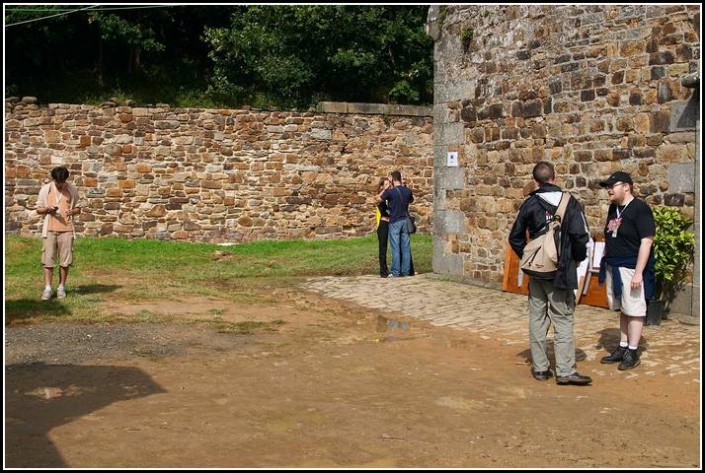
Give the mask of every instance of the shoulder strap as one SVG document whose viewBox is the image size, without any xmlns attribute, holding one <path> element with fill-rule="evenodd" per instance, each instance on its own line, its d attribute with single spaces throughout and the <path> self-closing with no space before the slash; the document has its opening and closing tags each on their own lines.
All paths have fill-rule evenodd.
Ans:
<svg viewBox="0 0 705 473">
<path fill-rule="evenodd" d="M 404 198 L 401 192 L 397 186 L 394 186 L 394 187 L 397 191 L 399 193 L 402 205 L 402 210 L 405 206 Z M 409 216 L 408 212 L 405 212 L 407 216 Z"/>
<path fill-rule="evenodd" d="M 561 200 L 557 209 L 556 214 L 557 215 L 559 216 L 561 221 L 563 220 L 564 214 L 567 208 L 568 203 L 571 197 L 571 195 L 567 192 L 563 192 L 562 195 Z"/>
<path fill-rule="evenodd" d="M 562 192 L 561 201 L 560 199 L 558 207 L 553 216 L 558 216 L 560 221 L 562 222 L 564 214 L 567 208 L 571 195 L 567 192 Z M 543 200 L 537 194 L 533 194 L 539 204 L 542 208 L 548 212 L 552 211 Z M 543 233 L 548 227 L 550 221 L 542 224 L 538 231 L 537 231 L 534 238 L 539 235 Z"/>
</svg>

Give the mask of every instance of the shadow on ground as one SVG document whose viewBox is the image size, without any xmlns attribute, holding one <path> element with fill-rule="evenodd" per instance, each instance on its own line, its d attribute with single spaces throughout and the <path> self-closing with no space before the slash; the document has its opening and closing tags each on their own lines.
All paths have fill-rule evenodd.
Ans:
<svg viewBox="0 0 705 473">
<path fill-rule="evenodd" d="M 5 300 L 5 326 L 20 323 L 31 322 L 31 319 L 37 318 L 66 316 L 71 314 L 71 310 L 65 303 L 66 299 L 57 300 L 55 292 L 51 300 L 45 301 L 40 299 L 39 292 L 36 299 L 29 299 Z M 73 287 L 68 290 L 68 297 L 70 298 L 77 294 L 83 295 L 113 292 L 123 286 L 115 285 L 89 284 L 91 285 L 82 285 Z"/>
<path fill-rule="evenodd" d="M 5 371 L 5 465 L 12 468 L 55 468 L 68 466 L 47 435 L 52 429 L 118 401 L 137 399 L 165 391 L 140 369 L 126 367 L 100 366 L 53 365 L 42 363 L 8 365 Z"/>
</svg>

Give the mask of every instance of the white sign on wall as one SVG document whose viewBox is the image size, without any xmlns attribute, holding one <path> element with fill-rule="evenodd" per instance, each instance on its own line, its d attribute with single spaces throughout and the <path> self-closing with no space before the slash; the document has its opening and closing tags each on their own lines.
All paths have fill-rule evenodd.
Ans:
<svg viewBox="0 0 705 473">
<path fill-rule="evenodd" d="M 447 166 L 450 167 L 457 167 L 458 165 L 458 153 L 456 152 L 448 152 L 447 155 Z"/>
</svg>

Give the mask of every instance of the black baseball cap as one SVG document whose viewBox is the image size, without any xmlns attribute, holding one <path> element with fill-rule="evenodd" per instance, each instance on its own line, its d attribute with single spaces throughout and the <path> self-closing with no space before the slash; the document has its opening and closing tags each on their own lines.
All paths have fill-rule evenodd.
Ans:
<svg viewBox="0 0 705 473">
<path fill-rule="evenodd" d="M 599 183 L 602 187 L 606 187 L 611 186 L 617 182 L 621 182 L 629 184 L 633 184 L 632 179 L 628 173 L 623 172 L 619 171 L 614 173 L 604 180 Z"/>
</svg>

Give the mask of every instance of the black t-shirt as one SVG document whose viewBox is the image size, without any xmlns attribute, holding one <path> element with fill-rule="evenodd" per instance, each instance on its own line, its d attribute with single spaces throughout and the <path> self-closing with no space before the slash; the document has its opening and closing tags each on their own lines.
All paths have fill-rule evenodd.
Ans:
<svg viewBox="0 0 705 473">
<path fill-rule="evenodd" d="M 389 212 L 388 207 L 386 201 L 382 201 L 377 204 L 378 209 L 382 218 L 383 217 L 389 218 Z"/>
<path fill-rule="evenodd" d="M 608 210 L 607 222 L 604 229 L 605 241 L 605 257 L 637 257 L 642 238 L 655 235 L 655 222 L 651 208 L 643 200 L 635 198 L 625 206 L 618 206 L 612 203 Z"/>
</svg>

